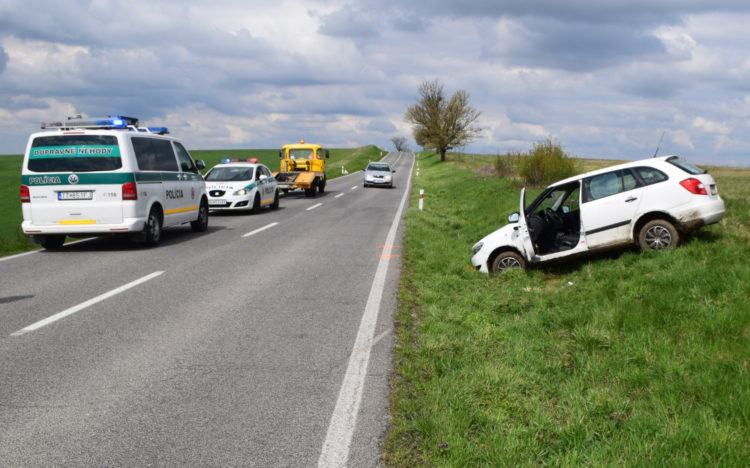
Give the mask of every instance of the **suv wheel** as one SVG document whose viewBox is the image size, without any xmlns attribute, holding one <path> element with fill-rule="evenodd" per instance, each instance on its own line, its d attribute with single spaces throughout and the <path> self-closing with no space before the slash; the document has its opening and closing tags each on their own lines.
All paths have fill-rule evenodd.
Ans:
<svg viewBox="0 0 750 468">
<path fill-rule="evenodd" d="M 657 219 L 649 222 L 644 225 L 639 232 L 638 241 L 639 247 L 643 250 L 657 250 L 675 247 L 679 244 L 679 233 L 671 222 L 661 219 Z"/>
<path fill-rule="evenodd" d="M 512 269 L 526 269 L 526 261 L 518 253 L 511 251 L 505 251 L 496 256 L 491 265 L 490 272 L 494 274 L 502 273 L 504 271 Z"/>
</svg>

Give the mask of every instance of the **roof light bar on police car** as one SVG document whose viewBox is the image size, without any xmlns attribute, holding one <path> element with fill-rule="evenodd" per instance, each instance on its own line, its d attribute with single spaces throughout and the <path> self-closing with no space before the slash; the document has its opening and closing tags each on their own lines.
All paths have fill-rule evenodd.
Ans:
<svg viewBox="0 0 750 468">
<path fill-rule="evenodd" d="M 224 164 L 228 163 L 233 162 L 244 162 L 257 163 L 259 162 L 258 158 L 224 158 L 219 161 Z"/>
</svg>

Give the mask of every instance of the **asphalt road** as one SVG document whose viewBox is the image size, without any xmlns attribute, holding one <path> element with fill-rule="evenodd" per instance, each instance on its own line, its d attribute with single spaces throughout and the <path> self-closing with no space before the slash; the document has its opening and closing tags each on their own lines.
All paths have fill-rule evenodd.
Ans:
<svg viewBox="0 0 750 468">
<path fill-rule="evenodd" d="M 195 234 L 187 227 L 165 231 L 161 245 L 150 250 L 119 239 L 95 239 L 68 245 L 58 252 L 42 251 L 0 260 L 0 458 L 3 466 L 300 466 L 345 464 L 362 468 L 379 464 L 379 446 L 388 424 L 388 383 L 402 230 L 395 227 L 414 159 L 412 153 L 392 153 L 385 158 L 396 167 L 395 188 L 362 188 L 362 172 L 329 181 L 325 193 L 310 199 L 301 194 L 284 196 L 278 211 L 262 210 L 258 215 L 211 215 L 208 232 Z M 58 319 L 32 329 L 26 328 L 61 313 Z M 356 356 L 363 368 L 351 367 Z M 368 330 L 362 330 L 374 309 Z"/>
</svg>

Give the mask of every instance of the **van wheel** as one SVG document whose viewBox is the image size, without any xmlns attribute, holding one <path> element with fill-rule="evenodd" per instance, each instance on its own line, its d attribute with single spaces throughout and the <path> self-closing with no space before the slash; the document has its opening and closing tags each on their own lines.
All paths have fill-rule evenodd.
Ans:
<svg viewBox="0 0 750 468">
<path fill-rule="evenodd" d="M 260 198 L 259 194 L 256 193 L 251 210 L 249 211 L 253 214 L 257 214 L 260 210 L 261 206 Z"/>
<path fill-rule="evenodd" d="M 65 239 L 66 235 L 47 235 L 42 239 L 40 243 L 45 249 L 50 250 L 55 250 L 59 249 L 63 246 Z"/>
<path fill-rule="evenodd" d="M 144 240 L 143 242 L 145 246 L 156 246 L 159 242 L 161 237 L 162 225 L 160 213 L 157 207 L 152 207 L 144 227 Z"/>
<path fill-rule="evenodd" d="M 649 222 L 642 227 L 639 233 L 638 239 L 639 247 L 643 250 L 658 250 L 676 247 L 679 243 L 679 233 L 671 222 L 661 219 L 657 219 Z"/>
<path fill-rule="evenodd" d="M 279 195 L 278 191 L 275 191 L 274 200 L 270 207 L 273 210 L 275 210 L 279 208 Z"/>
<path fill-rule="evenodd" d="M 208 206 L 206 200 L 202 199 L 199 207 L 199 211 L 198 218 L 190 223 L 193 232 L 206 232 L 208 225 Z"/>
<path fill-rule="evenodd" d="M 526 269 L 526 261 L 518 253 L 511 251 L 505 251 L 496 256 L 491 265 L 490 273 L 497 274 L 501 273 L 504 271 L 512 269 Z"/>
</svg>

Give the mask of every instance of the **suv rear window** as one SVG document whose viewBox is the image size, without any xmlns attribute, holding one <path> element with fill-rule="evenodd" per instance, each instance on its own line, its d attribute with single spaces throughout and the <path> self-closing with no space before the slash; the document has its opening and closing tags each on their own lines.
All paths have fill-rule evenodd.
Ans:
<svg viewBox="0 0 750 468">
<path fill-rule="evenodd" d="M 28 163 L 28 170 L 35 172 L 77 172 L 110 171 L 116 170 L 122 167 L 119 145 L 115 136 L 109 135 L 56 135 L 38 137 L 33 140 L 30 151 Z"/>
<path fill-rule="evenodd" d="M 703 174 L 707 173 L 707 171 L 684 161 L 681 161 L 677 156 L 666 159 L 666 161 L 671 164 L 681 169 L 690 174 L 694 175 Z"/>
</svg>

